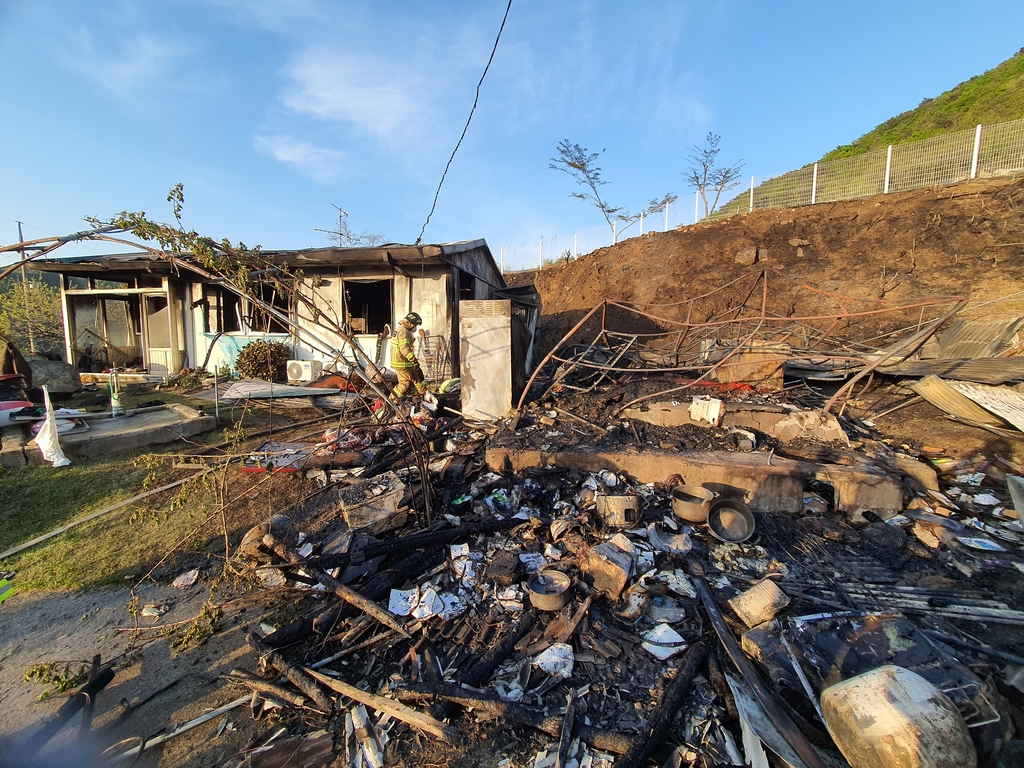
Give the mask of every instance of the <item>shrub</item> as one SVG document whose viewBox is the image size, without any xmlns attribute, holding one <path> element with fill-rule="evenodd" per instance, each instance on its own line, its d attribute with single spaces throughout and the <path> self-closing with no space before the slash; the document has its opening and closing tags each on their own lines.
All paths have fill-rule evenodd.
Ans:
<svg viewBox="0 0 1024 768">
<path fill-rule="evenodd" d="M 260 379 L 275 382 L 286 383 L 286 363 L 291 356 L 291 351 L 289 346 L 280 342 L 274 341 L 269 342 L 258 340 L 248 343 L 239 353 L 235 366 L 241 378 Z"/>
</svg>

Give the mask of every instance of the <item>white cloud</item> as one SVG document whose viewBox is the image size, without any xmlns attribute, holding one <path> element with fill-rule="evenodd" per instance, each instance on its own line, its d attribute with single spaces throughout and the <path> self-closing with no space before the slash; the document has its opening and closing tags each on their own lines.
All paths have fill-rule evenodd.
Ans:
<svg viewBox="0 0 1024 768">
<path fill-rule="evenodd" d="M 422 134 L 422 128 L 438 110 L 429 110 L 431 85 L 424 73 L 425 66 L 418 66 L 412 62 L 400 63 L 388 57 L 358 52 L 333 50 L 322 47 L 314 47 L 301 52 L 285 71 L 291 83 L 281 98 L 284 105 L 294 113 L 324 120 L 350 124 L 362 132 L 389 144 L 409 142 Z"/>
<path fill-rule="evenodd" d="M 123 100 L 141 101 L 161 90 L 192 91 L 207 91 L 223 86 L 225 81 L 223 75 L 212 76 L 205 74 L 201 77 L 183 70 L 184 63 L 193 53 L 191 46 L 141 33 L 123 38 L 115 44 L 110 42 L 94 43 L 92 34 L 87 29 L 81 29 L 72 35 L 69 44 L 61 55 L 65 67 L 82 75 L 107 94 Z"/>
<path fill-rule="evenodd" d="M 343 151 L 315 146 L 307 142 L 289 137 L 279 136 L 255 136 L 253 145 L 257 152 L 291 166 L 320 184 L 328 184 L 338 179 L 342 174 L 346 156 Z"/>
</svg>

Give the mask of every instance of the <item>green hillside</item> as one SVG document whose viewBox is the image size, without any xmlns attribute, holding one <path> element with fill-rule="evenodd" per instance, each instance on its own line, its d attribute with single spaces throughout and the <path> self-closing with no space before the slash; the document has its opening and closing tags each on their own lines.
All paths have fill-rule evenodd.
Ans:
<svg viewBox="0 0 1024 768">
<path fill-rule="evenodd" d="M 852 198 L 880 192 L 881 177 L 885 164 L 885 150 L 890 145 L 898 145 L 960 131 L 972 130 L 978 123 L 986 126 L 1024 118 L 1024 47 L 1017 54 L 996 67 L 963 83 L 933 99 L 927 98 L 916 108 L 889 119 L 852 143 L 838 147 L 819 161 L 840 161 L 873 153 L 874 157 L 864 157 L 858 168 L 849 167 L 825 183 L 831 185 L 825 191 L 819 182 L 818 201 Z M 802 168 L 762 182 L 754 190 L 756 208 L 777 208 L 804 205 L 811 203 L 812 162 Z M 746 211 L 749 205 L 749 193 L 742 192 L 715 211 L 711 218 L 721 218 Z M 874 185 L 878 192 L 865 191 Z"/>
<path fill-rule="evenodd" d="M 998 66 L 959 85 L 935 98 L 925 98 L 918 107 L 891 118 L 850 144 L 840 146 L 825 155 L 822 160 L 849 157 L 896 144 L 919 140 L 943 133 L 972 128 L 979 124 L 988 125 L 1024 117 L 1024 47 L 1018 53 Z"/>
</svg>

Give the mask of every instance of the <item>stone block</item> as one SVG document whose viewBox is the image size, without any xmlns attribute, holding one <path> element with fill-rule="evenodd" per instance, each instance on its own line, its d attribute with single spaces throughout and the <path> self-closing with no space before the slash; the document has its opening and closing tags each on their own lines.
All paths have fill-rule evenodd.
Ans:
<svg viewBox="0 0 1024 768">
<path fill-rule="evenodd" d="M 748 246 L 741 249 L 735 254 L 734 259 L 735 262 L 742 265 L 749 266 L 757 262 L 758 258 L 758 249 L 754 246 Z"/>
<path fill-rule="evenodd" d="M 51 394 L 71 394 L 81 389 L 81 382 L 79 370 L 75 366 L 59 361 L 33 359 L 29 361 L 32 372 L 32 387 L 41 387 L 45 385 Z"/>
<path fill-rule="evenodd" d="M 626 586 L 633 570 L 634 560 L 632 555 L 609 542 L 606 542 L 589 549 L 581 566 L 586 583 L 612 600 L 617 600 Z"/>
<path fill-rule="evenodd" d="M 772 619 L 789 604 L 790 598 L 772 580 L 765 580 L 735 597 L 729 600 L 729 605 L 741 620 L 750 628 L 757 626 Z"/>
</svg>

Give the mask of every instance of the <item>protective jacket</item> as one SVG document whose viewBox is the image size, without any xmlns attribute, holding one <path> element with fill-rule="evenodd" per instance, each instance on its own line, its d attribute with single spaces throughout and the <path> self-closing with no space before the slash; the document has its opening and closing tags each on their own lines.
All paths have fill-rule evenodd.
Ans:
<svg viewBox="0 0 1024 768">
<path fill-rule="evenodd" d="M 410 369 L 419 365 L 414 350 L 414 339 L 411 326 L 404 319 L 398 325 L 394 334 L 389 341 L 390 352 L 389 356 L 391 369 L 396 370 Z"/>
</svg>

